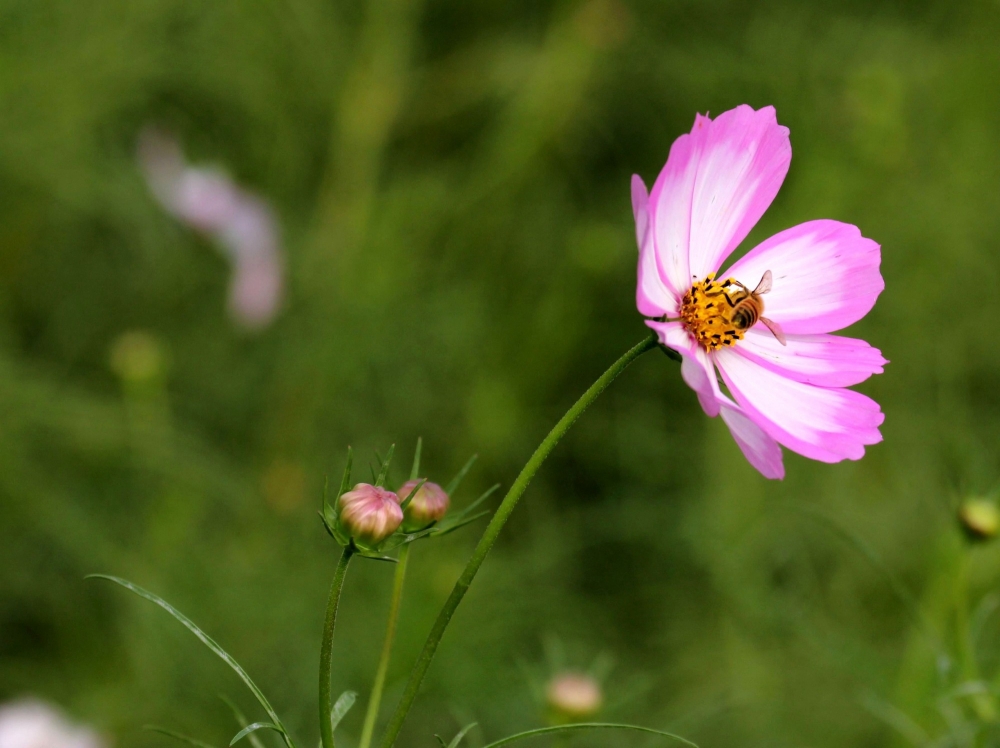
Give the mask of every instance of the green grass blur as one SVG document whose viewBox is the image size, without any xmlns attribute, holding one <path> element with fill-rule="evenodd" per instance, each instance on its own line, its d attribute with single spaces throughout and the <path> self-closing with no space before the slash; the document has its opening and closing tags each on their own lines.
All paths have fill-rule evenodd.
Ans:
<svg viewBox="0 0 1000 748">
<path fill-rule="evenodd" d="M 544 722 L 527 673 L 544 674 L 546 655 L 581 669 L 599 655 L 612 659 L 604 718 L 675 730 L 706 746 L 874 746 L 995 744 L 986 703 L 955 691 L 956 684 L 996 676 L 1000 636 L 989 593 L 1000 585 L 1000 549 L 965 546 L 953 523 L 956 501 L 1000 485 L 1000 348 L 991 334 L 1000 312 L 1000 7 L 995 0 L 800 3 L 721 0 L 426 0 L 102 0 L 0 0 L 0 701 L 30 693 L 55 701 L 128 747 L 169 745 L 140 726 L 157 723 L 223 746 L 238 729 L 216 694 L 229 693 L 254 720 L 263 717 L 226 667 L 163 613 L 121 590 L 81 579 L 91 571 L 119 575 L 162 595 L 204 627 L 249 670 L 305 746 L 314 745 L 317 660 L 325 594 L 338 553 L 317 518 L 325 475 L 337 482 L 348 443 L 364 471 L 373 451 L 399 445 L 394 481 L 403 481 L 416 437 L 423 435 L 426 473 L 444 483 L 474 451 L 481 457 L 455 501 L 460 505 L 497 480 L 507 486 L 549 426 L 607 365 L 646 333 L 634 306 L 635 246 L 627 180 L 636 171 L 650 184 L 695 113 L 772 104 L 791 131 L 794 159 L 783 189 L 745 246 L 796 223 L 825 216 L 856 224 L 882 244 L 886 289 L 872 314 L 850 331 L 882 349 L 892 365 L 859 388 L 883 404 L 885 440 L 859 462 L 824 466 L 786 452 L 787 480 L 768 483 L 745 463 L 721 422 L 704 418 L 672 361 L 656 352 L 641 359 L 579 422 L 530 489 L 449 630 L 400 743 L 421 747 L 475 719 L 470 747 Z M 179 132 L 194 161 L 218 163 L 272 202 L 281 219 L 288 260 L 288 302 L 274 325 L 259 335 L 240 333 L 225 313 L 228 267 L 211 245 L 168 217 L 152 200 L 135 162 L 136 134 L 150 121 Z M 385 706 L 393 706 L 410 663 L 482 526 L 415 547 Z M 335 690 L 368 691 L 381 639 L 392 571 L 388 565 L 356 561 L 347 583 L 336 647 Z M 155 372 L 141 383 L 123 382 L 111 363 L 125 333 L 143 332 Z M 646 736 L 602 734 L 579 745 L 654 746 Z M 361 730 L 361 705 L 342 724 L 348 748 Z"/>
</svg>

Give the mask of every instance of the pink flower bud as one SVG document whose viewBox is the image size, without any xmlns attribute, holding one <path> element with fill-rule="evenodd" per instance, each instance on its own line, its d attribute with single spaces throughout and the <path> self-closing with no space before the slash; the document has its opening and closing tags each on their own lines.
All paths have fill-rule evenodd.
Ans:
<svg viewBox="0 0 1000 748">
<path fill-rule="evenodd" d="M 585 674 L 568 672 L 557 675 L 549 683 L 545 694 L 555 722 L 570 722 L 586 719 L 595 715 L 602 706 L 603 698 L 600 686 L 594 678 Z"/>
<path fill-rule="evenodd" d="M 438 484 L 428 481 L 421 486 L 405 509 L 405 529 L 410 530 L 418 530 L 442 519 L 449 507 L 450 501 L 448 494 Z M 401 501 L 406 499 L 410 493 L 421 481 L 411 480 L 403 484 L 397 492 Z"/>
<path fill-rule="evenodd" d="M 375 546 L 393 534 L 400 525 L 403 519 L 399 497 L 393 492 L 383 488 L 360 482 L 352 490 L 345 493 L 339 498 L 339 522 L 344 531 L 351 537 L 364 545 Z"/>
</svg>

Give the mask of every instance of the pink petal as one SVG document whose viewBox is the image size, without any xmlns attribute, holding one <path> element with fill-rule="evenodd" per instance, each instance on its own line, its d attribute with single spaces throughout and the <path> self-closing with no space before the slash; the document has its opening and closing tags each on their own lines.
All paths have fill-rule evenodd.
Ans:
<svg viewBox="0 0 1000 748">
<path fill-rule="evenodd" d="M 741 408 L 726 397 L 722 396 L 720 414 L 737 444 L 751 465 L 767 478 L 782 480 L 785 474 L 781 449 L 777 442 L 759 427 Z"/>
<path fill-rule="evenodd" d="M 691 274 L 689 268 L 689 248 L 691 201 L 698 164 L 698 155 L 692 152 L 692 135 L 682 135 L 672 143 L 667 162 L 654 183 L 650 197 L 651 232 L 655 249 L 656 262 L 665 285 L 672 290 L 675 297 L 680 298 L 691 285 Z M 701 118 L 696 116 L 696 130 Z"/>
<path fill-rule="evenodd" d="M 713 364 L 704 349 L 693 340 L 680 322 L 662 322 L 647 321 L 647 325 L 657 332 L 661 343 L 680 353 L 682 357 L 681 375 L 686 384 L 694 390 L 705 413 L 711 417 L 719 415 L 719 398 L 721 394 Z"/>
<path fill-rule="evenodd" d="M 863 237 L 856 226 L 831 220 L 816 220 L 799 225 L 771 237 L 734 264 L 727 273 L 752 289 L 768 269 L 773 273 L 772 290 L 764 298 L 764 314 L 780 324 L 786 334 L 826 333 L 841 329 L 861 319 L 873 306 L 884 285 L 880 272 L 880 247 L 876 242 Z"/>
<path fill-rule="evenodd" d="M 656 263 L 656 256 L 649 225 L 648 196 L 645 185 L 639 175 L 633 175 L 631 185 L 633 211 L 635 216 L 637 245 L 639 249 L 638 276 L 636 301 L 639 313 L 648 317 L 661 317 L 666 314 L 676 315 L 679 305 L 677 296 L 663 281 Z"/>
<path fill-rule="evenodd" d="M 716 351 L 714 358 L 730 391 L 749 417 L 779 443 L 807 457 L 826 462 L 837 462 L 844 459 L 861 459 L 865 446 L 882 440 L 878 427 L 885 420 L 877 403 L 862 394 L 847 389 L 818 387 L 795 381 L 756 363 L 743 355 L 738 348 Z"/>
<path fill-rule="evenodd" d="M 880 374 L 887 362 L 878 350 L 862 340 L 826 334 L 810 335 L 787 335 L 787 345 L 782 346 L 764 326 L 758 325 L 749 331 L 738 345 L 740 353 L 745 357 L 772 371 L 799 382 L 826 387 L 845 387 L 860 383 L 874 374 Z"/>
<path fill-rule="evenodd" d="M 653 209 L 653 231 L 658 259 L 666 280 L 679 296 L 690 286 L 692 278 L 699 279 L 718 270 L 722 263 L 746 236 L 773 200 L 787 172 L 791 157 L 788 129 L 777 124 L 774 107 L 765 107 L 757 112 L 745 104 L 722 114 L 714 120 L 698 115 L 691 134 L 682 136 L 674 142 L 666 165 L 654 185 L 650 199 Z"/>
</svg>

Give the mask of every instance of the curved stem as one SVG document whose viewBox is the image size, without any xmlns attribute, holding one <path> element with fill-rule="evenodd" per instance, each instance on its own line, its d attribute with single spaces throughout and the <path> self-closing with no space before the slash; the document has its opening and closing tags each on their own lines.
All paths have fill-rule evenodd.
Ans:
<svg viewBox="0 0 1000 748">
<path fill-rule="evenodd" d="M 632 348 L 614 363 L 574 404 L 556 424 L 534 452 L 517 477 L 490 521 L 465 568 L 440 612 L 416 662 L 399 703 L 392 717 L 380 744 L 380 748 L 391 748 L 414 701 L 441 639 L 454 613 L 502 529 L 531 480 L 559 441 L 590 404 L 639 356 L 657 346 L 656 334 L 651 335 Z"/>
<path fill-rule="evenodd" d="M 335 626 L 340 597 L 348 565 L 353 554 L 352 548 L 348 545 L 344 550 L 336 569 L 330 591 L 326 613 L 320 659 L 319 690 L 320 731 L 322 742 L 322 748 L 334 748 L 333 730 L 331 716 L 333 706 L 331 677 L 332 667 L 332 652 Z"/>
<path fill-rule="evenodd" d="M 401 547 L 395 572 L 393 588 L 384 642 L 366 712 L 359 748 L 369 748 L 378 714 L 395 636 L 407 566 L 410 544 L 405 544 Z"/>
</svg>

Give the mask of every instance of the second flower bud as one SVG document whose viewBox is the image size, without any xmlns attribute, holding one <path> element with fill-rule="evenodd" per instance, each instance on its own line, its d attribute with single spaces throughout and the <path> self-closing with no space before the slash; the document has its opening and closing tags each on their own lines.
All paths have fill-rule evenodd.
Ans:
<svg viewBox="0 0 1000 748">
<path fill-rule="evenodd" d="M 405 515 L 404 530 L 411 532 L 423 529 L 443 518 L 449 508 L 450 500 L 448 495 L 441 486 L 427 480 L 416 492 L 404 510 Z M 401 500 L 405 500 L 416 487 L 420 484 L 420 480 L 409 480 L 400 487 L 397 493 Z"/>
</svg>

